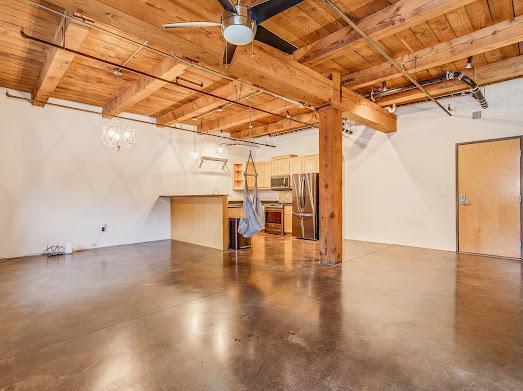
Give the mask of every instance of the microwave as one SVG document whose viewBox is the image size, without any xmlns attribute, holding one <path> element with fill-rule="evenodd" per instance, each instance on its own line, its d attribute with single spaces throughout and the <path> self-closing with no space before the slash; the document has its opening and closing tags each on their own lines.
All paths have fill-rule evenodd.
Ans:
<svg viewBox="0 0 523 391">
<path fill-rule="evenodd" d="M 290 185 L 290 176 L 286 175 L 288 176 L 272 176 L 271 179 L 271 190 L 290 190 L 291 186 Z"/>
</svg>

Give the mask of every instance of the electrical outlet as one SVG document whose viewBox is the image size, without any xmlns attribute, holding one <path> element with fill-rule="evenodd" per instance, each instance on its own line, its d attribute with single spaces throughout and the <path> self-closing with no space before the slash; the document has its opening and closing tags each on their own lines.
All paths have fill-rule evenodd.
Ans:
<svg viewBox="0 0 523 391">
<path fill-rule="evenodd" d="M 101 228 L 102 233 L 103 232 L 106 232 L 107 230 L 107 224 L 103 224 Z"/>
</svg>

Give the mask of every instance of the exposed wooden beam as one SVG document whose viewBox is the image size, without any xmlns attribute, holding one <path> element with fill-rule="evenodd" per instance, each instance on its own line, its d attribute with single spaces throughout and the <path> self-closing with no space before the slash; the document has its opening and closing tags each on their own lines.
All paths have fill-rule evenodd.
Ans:
<svg viewBox="0 0 523 391">
<path fill-rule="evenodd" d="M 181 123 L 192 118 L 209 112 L 225 104 L 224 100 L 217 99 L 210 96 L 202 95 L 178 107 L 169 112 L 157 117 L 157 123 L 161 125 L 168 125 L 176 122 Z M 235 82 L 231 82 L 212 91 L 212 94 L 230 99 L 235 99 L 238 92 L 238 88 L 239 84 Z"/>
<path fill-rule="evenodd" d="M 117 96 L 109 102 L 103 108 L 103 113 L 106 114 L 116 115 L 131 108 L 166 85 L 166 83 L 159 80 L 144 76 L 139 76 L 139 78 Z M 186 71 L 190 66 L 167 57 L 160 62 L 154 69 L 149 72 L 153 75 L 168 80 L 172 80 Z"/>
<path fill-rule="evenodd" d="M 228 74 L 233 77 L 247 82 L 297 101 L 317 105 L 325 104 L 329 99 L 332 89 L 332 81 L 292 59 L 292 58 L 267 45 L 255 43 L 255 57 L 251 56 L 251 46 L 241 46 L 237 48 L 233 62 L 226 68 L 221 65 L 224 45 L 217 44 L 215 37 L 209 39 L 203 33 L 189 40 L 185 34 L 162 29 L 161 25 L 167 21 L 167 15 L 157 3 L 161 3 L 167 7 L 171 4 L 165 0 L 156 0 L 155 4 L 134 0 L 52 0 L 53 3 L 72 12 L 83 14 L 99 23 L 108 25 L 141 39 L 147 40 L 152 44 L 174 52 L 179 56 L 188 58 Z M 374 128 L 383 129 L 385 123 L 389 131 L 394 130 L 388 127 L 393 121 L 387 121 L 392 116 L 375 104 L 372 116 L 364 119 Z M 365 106 L 373 103 L 354 93 L 353 104 L 357 100 Z M 355 109 L 351 106 L 346 111 Z M 366 110 L 359 110 L 361 114 Z"/>
<path fill-rule="evenodd" d="M 319 226 L 320 264 L 325 265 L 334 265 L 342 262 L 343 241 L 342 236 L 342 197 L 343 191 L 342 160 L 342 112 L 334 108 L 330 108 L 319 113 L 319 173 Z"/>
<path fill-rule="evenodd" d="M 523 55 L 480 66 L 474 71 L 464 71 L 480 85 L 490 84 L 505 80 L 523 76 Z M 426 97 L 422 92 L 417 89 L 416 89 L 381 98 L 377 103 L 382 106 L 388 106 L 392 104 L 404 104 L 425 99 Z M 434 96 L 438 96 L 457 92 L 469 89 L 467 85 L 458 81 L 454 80 L 426 86 L 427 90 Z"/>
<path fill-rule="evenodd" d="M 343 112 L 343 118 L 349 118 L 361 124 L 385 133 L 394 132 L 397 130 L 397 118 L 386 111 L 376 110 L 377 105 L 358 94 L 345 87 L 341 87 L 342 97 L 339 105 L 334 104 L 337 108 Z"/>
<path fill-rule="evenodd" d="M 401 0 L 396 3 L 361 20 L 358 25 L 362 30 L 376 40 L 380 40 L 393 35 L 398 32 L 416 25 L 434 17 L 471 3 L 476 0 Z M 334 55 L 350 47 L 353 47 L 364 43 L 364 39 L 349 27 L 346 27 L 335 32 L 296 51 L 294 55 L 296 60 L 304 64 L 308 65 Z"/>
<path fill-rule="evenodd" d="M 243 111 L 230 115 L 225 112 L 221 118 L 203 123 L 199 130 L 202 132 L 212 132 L 226 130 L 252 122 L 254 122 L 268 117 L 268 114 L 260 111 L 245 109 Z M 289 110 L 296 108 L 295 104 L 277 99 L 260 105 L 255 106 L 259 108 L 277 114 L 282 114 Z"/>
<path fill-rule="evenodd" d="M 260 137 L 273 134 L 282 133 L 302 128 L 306 126 L 297 122 L 286 119 L 283 119 L 278 121 L 270 123 L 266 125 L 231 133 L 232 137 L 241 138 Z M 316 125 L 318 122 L 318 114 L 315 112 L 311 112 L 298 115 L 293 117 L 299 121 Z"/>
<path fill-rule="evenodd" d="M 47 102 L 69 68 L 75 56 L 74 54 L 59 50 L 55 48 L 49 48 L 46 57 L 35 85 L 33 89 L 33 105 L 43 106 Z M 65 44 L 68 47 L 75 50 L 79 50 L 87 36 L 89 32 L 89 29 L 77 23 L 70 22 L 65 18 L 63 18 L 54 36 L 53 42 L 61 45 Z"/>
<path fill-rule="evenodd" d="M 425 48 L 418 51 L 396 59 L 400 63 L 404 65 L 407 71 L 411 73 L 439 66 L 471 56 L 523 41 L 523 15 L 511 20 L 505 21 L 482 29 L 446 42 L 441 43 L 429 48 Z M 380 64 L 355 72 L 344 77 L 343 80 L 349 88 L 356 89 L 372 85 L 376 83 L 403 76 L 398 70 L 390 66 L 388 61 Z"/>
</svg>

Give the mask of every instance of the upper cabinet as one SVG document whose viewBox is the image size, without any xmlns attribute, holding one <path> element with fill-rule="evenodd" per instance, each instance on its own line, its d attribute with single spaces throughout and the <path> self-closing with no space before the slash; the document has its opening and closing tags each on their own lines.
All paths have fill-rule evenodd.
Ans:
<svg viewBox="0 0 523 391">
<path fill-rule="evenodd" d="M 256 167 L 258 174 L 258 187 L 261 189 L 270 189 L 271 185 L 271 165 L 269 161 L 265 161 L 263 162 L 258 162 L 256 163 Z"/>
<path fill-rule="evenodd" d="M 270 179 L 271 175 L 271 165 L 269 161 L 263 162 L 256 162 L 255 167 L 258 174 L 258 189 L 270 189 L 271 181 Z M 235 163 L 233 166 L 233 190 L 243 190 L 245 186 L 244 183 L 244 173 L 246 165 L 245 163 Z M 254 168 L 251 162 L 249 166 L 247 182 L 250 189 L 254 187 L 255 180 L 254 173 Z"/>
<path fill-rule="evenodd" d="M 290 163 L 290 158 L 277 158 L 272 160 L 271 161 L 271 175 L 274 176 L 284 176 L 289 175 L 291 174 Z"/>
<path fill-rule="evenodd" d="M 295 157 L 291 158 L 291 175 L 304 173 L 303 172 L 302 165 L 302 157 Z"/>
<path fill-rule="evenodd" d="M 317 155 L 309 155 L 307 156 L 303 156 L 302 159 L 302 169 L 303 173 L 318 173 L 319 171 L 319 156 Z"/>
<path fill-rule="evenodd" d="M 258 189 L 271 189 L 271 176 L 286 176 L 295 174 L 310 173 L 319 173 L 319 155 L 313 155 L 299 156 L 291 155 L 286 155 L 273 158 L 271 161 L 264 161 L 256 162 L 256 170 L 258 174 Z M 245 163 L 234 163 L 233 180 L 233 190 L 244 190 L 244 178 L 243 174 L 245 169 Z M 248 176 L 248 183 L 250 189 L 254 186 L 254 176 Z M 255 174 L 251 164 L 249 168 L 249 174 Z"/>
</svg>

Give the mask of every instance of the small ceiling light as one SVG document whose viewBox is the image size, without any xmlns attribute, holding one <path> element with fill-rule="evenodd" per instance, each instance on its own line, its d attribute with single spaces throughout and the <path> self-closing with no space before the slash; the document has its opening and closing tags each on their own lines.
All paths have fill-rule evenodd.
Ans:
<svg viewBox="0 0 523 391">
<path fill-rule="evenodd" d="M 199 119 L 196 117 L 197 116 L 193 117 L 192 118 L 193 121 L 197 121 Z"/>
<path fill-rule="evenodd" d="M 114 118 L 102 127 L 101 139 L 102 143 L 106 145 L 110 148 L 114 150 L 118 151 L 129 148 L 135 145 L 136 141 L 135 136 L 135 131 L 129 127 L 129 125 L 120 121 L 120 118 Z"/>
<path fill-rule="evenodd" d="M 219 108 L 215 111 L 220 112 L 224 112 L 224 108 L 222 107 Z"/>
<path fill-rule="evenodd" d="M 472 69 L 473 67 L 473 57 L 471 56 L 467 58 L 467 65 L 466 63 L 465 69 Z"/>
<path fill-rule="evenodd" d="M 388 91 L 388 88 L 386 84 L 386 81 L 383 81 L 382 84 L 381 88 L 381 92 L 385 92 Z"/>
</svg>

